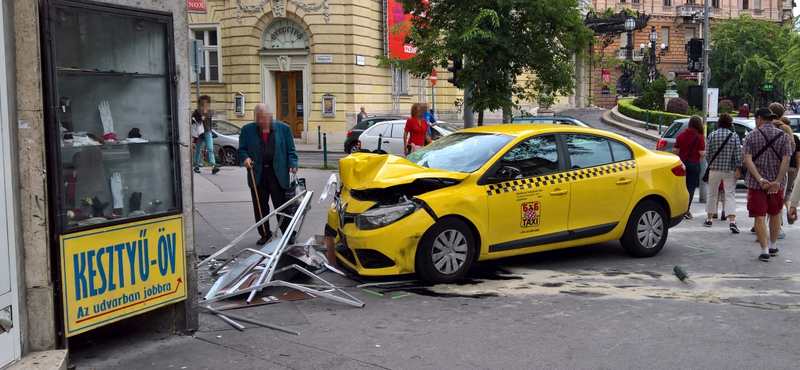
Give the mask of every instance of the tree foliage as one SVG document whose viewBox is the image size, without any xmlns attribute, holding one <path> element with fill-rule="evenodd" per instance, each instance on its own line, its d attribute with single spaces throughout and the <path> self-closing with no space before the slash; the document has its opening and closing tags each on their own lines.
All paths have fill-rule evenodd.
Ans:
<svg viewBox="0 0 800 370">
<path fill-rule="evenodd" d="M 797 45 L 800 54 L 800 44 L 797 40 L 798 36 L 791 25 L 784 25 L 771 21 L 754 19 L 746 14 L 736 18 L 722 21 L 714 26 L 710 33 L 712 51 L 709 55 L 709 65 L 711 69 L 710 86 L 720 87 L 720 95 L 731 98 L 738 105 L 747 102 L 752 102 L 766 98 L 761 90 L 765 81 L 770 80 L 777 86 L 784 86 L 783 81 L 793 73 L 773 73 L 782 69 L 787 60 L 787 45 Z M 796 62 L 798 54 L 794 54 Z M 795 70 L 800 72 L 800 66 Z"/>
<path fill-rule="evenodd" d="M 408 32 L 407 40 L 417 47 L 418 55 L 402 62 L 390 56 L 382 62 L 407 70 L 416 77 L 426 76 L 437 67 L 445 68 L 449 64 L 448 55 L 466 56 L 463 69 L 458 73 L 458 83 L 461 88 L 469 88 L 472 92 L 472 99 L 464 103 L 477 111 L 488 110 L 511 110 L 522 100 L 538 100 L 542 103 L 552 102 L 555 95 L 571 95 L 574 88 L 574 63 L 576 54 L 581 55 L 592 41 L 593 33 L 584 25 L 577 0 L 431 0 L 427 6 L 422 0 L 398 0 L 406 13 L 425 15 L 413 18 L 410 25 L 402 25 Z"/>
</svg>

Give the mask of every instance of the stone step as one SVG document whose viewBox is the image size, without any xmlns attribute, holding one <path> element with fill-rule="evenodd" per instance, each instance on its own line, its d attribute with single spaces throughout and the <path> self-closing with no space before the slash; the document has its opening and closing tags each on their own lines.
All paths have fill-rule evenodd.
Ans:
<svg viewBox="0 0 800 370">
<path fill-rule="evenodd" d="M 67 350 L 52 350 L 46 351 L 32 352 L 26 355 L 19 361 L 4 370 L 66 370 L 67 362 Z"/>
</svg>

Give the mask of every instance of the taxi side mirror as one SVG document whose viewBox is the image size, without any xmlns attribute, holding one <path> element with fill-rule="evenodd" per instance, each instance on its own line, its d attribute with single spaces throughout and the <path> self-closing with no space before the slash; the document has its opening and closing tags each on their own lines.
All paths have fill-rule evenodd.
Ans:
<svg viewBox="0 0 800 370">
<path fill-rule="evenodd" d="M 521 172 L 518 168 L 510 166 L 502 166 L 496 173 L 494 176 L 489 178 L 488 181 L 491 183 L 495 183 L 513 180 L 516 179 L 521 178 Z"/>
</svg>

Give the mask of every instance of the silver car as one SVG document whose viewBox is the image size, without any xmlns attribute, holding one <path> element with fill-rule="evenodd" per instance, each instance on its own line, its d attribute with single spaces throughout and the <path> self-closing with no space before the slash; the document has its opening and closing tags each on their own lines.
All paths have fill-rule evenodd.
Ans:
<svg viewBox="0 0 800 370">
<path fill-rule="evenodd" d="M 661 139 L 657 141 L 656 149 L 660 151 L 671 152 L 678 135 L 686 129 L 688 128 L 689 119 L 678 119 L 663 132 Z M 755 122 L 742 118 L 734 118 L 733 120 L 733 126 L 734 130 L 739 136 L 742 141 L 746 135 L 755 129 Z M 708 133 L 713 132 L 719 117 L 709 117 L 707 120 L 707 129 Z"/>
<path fill-rule="evenodd" d="M 239 143 L 239 137 L 241 128 L 227 121 L 219 119 L 212 119 L 212 132 L 215 156 L 215 160 L 217 164 L 227 166 L 239 166 L 239 161 L 237 151 Z"/>
</svg>

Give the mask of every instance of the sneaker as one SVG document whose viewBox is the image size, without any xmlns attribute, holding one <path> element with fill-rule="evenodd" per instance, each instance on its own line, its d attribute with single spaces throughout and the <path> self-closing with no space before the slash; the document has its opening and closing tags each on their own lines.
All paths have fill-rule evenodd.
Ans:
<svg viewBox="0 0 800 370">
<path fill-rule="evenodd" d="M 199 166 L 195 166 L 193 170 L 196 173 L 201 173 Z"/>
<path fill-rule="evenodd" d="M 212 175 L 218 173 L 220 170 L 219 166 L 217 165 L 215 165 L 212 170 Z"/>
<path fill-rule="evenodd" d="M 770 248 L 769 250 L 769 254 L 771 257 L 775 257 L 779 253 L 779 249 L 777 248 Z"/>
<path fill-rule="evenodd" d="M 719 214 L 715 213 L 712 215 L 712 219 L 717 219 L 718 217 L 718 215 Z"/>
<path fill-rule="evenodd" d="M 770 255 L 768 254 L 760 254 L 758 258 L 758 259 L 762 261 L 767 262 L 770 260 Z"/>
<path fill-rule="evenodd" d="M 709 219 L 707 220 L 703 223 L 704 228 L 705 227 L 712 227 L 713 222 Z"/>
<path fill-rule="evenodd" d="M 755 227 L 752 227 L 750 231 L 751 233 L 755 233 Z"/>
<path fill-rule="evenodd" d="M 737 234 L 740 232 L 736 223 L 734 222 L 730 222 L 729 227 L 732 232 L 732 233 Z"/>
<path fill-rule="evenodd" d="M 784 239 L 786 235 L 786 233 L 784 229 L 780 229 L 780 230 L 777 236 L 777 239 Z"/>
</svg>

